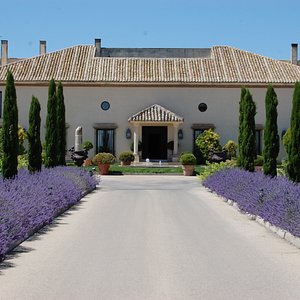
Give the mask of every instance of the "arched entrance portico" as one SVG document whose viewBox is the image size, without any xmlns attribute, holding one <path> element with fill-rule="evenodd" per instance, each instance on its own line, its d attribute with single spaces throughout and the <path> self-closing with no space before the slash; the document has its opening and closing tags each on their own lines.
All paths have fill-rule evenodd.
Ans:
<svg viewBox="0 0 300 300">
<path fill-rule="evenodd" d="M 172 157 L 172 161 L 178 161 L 178 132 L 179 126 L 183 123 L 184 119 L 174 113 L 159 105 L 155 104 L 139 112 L 128 119 L 129 123 L 133 124 L 134 130 L 134 147 L 135 162 L 139 161 L 138 146 L 140 140 L 142 140 L 142 159 L 148 158 L 154 160 L 168 160 L 167 151 L 167 143 L 173 140 L 174 144 Z"/>
</svg>

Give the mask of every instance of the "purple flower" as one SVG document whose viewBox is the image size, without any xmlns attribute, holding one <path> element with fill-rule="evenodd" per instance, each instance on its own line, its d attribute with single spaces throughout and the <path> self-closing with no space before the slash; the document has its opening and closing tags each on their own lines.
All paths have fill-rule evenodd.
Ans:
<svg viewBox="0 0 300 300">
<path fill-rule="evenodd" d="M 257 215 L 274 225 L 288 231 L 294 235 L 300 237 L 300 185 L 290 181 L 285 177 L 277 177 L 273 178 L 266 176 L 260 172 L 249 172 L 236 168 L 232 169 L 225 169 L 215 173 L 207 178 L 202 184 L 218 194 L 237 203 L 240 209 L 251 214 Z"/>
<path fill-rule="evenodd" d="M 93 190 L 96 186 L 97 180 L 87 172 L 79 168 L 69 167 L 55 167 L 57 168 L 44 169 L 40 172 L 31 174 L 25 169 L 19 170 L 17 178 L 13 180 L 6 180 L 0 179 L 0 258 L 5 253 L 10 246 L 16 242 L 26 238 L 30 231 L 49 223 L 61 212 L 73 205 L 81 199 L 83 193 Z"/>
</svg>

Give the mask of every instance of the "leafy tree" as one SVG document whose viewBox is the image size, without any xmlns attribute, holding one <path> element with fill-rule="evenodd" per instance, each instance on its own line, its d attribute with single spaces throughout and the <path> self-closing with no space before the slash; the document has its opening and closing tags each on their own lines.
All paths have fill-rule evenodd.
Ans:
<svg viewBox="0 0 300 300">
<path fill-rule="evenodd" d="M 239 105 L 239 127 L 238 144 L 239 154 L 237 162 L 238 166 L 242 167 L 244 163 L 244 158 L 242 150 L 243 138 L 244 138 L 243 129 L 244 121 L 243 123 L 244 117 L 244 99 L 246 92 L 246 88 L 242 87 L 241 89 L 241 93 Z"/>
<path fill-rule="evenodd" d="M 4 102 L 3 115 L 3 148 L 2 171 L 3 177 L 8 179 L 13 178 L 17 175 L 18 157 L 18 149 L 19 145 L 18 138 L 18 117 L 17 98 L 13 75 L 9 70 L 7 74 L 6 85 Z"/>
<path fill-rule="evenodd" d="M 239 151 L 241 158 L 239 161 L 239 166 L 243 168 L 248 171 L 253 172 L 255 168 L 254 161 L 256 157 L 256 145 L 255 126 L 255 122 L 256 106 L 251 94 L 247 88 L 243 94 L 242 99 L 242 123 L 240 126 L 241 130 L 239 139 L 240 147 Z"/>
<path fill-rule="evenodd" d="M 28 138 L 27 135 L 27 134 L 24 128 L 20 125 L 18 125 L 18 139 L 19 143 L 18 150 L 18 155 L 24 155 L 26 152 L 24 145 L 24 140 Z"/>
<path fill-rule="evenodd" d="M 290 179 L 296 182 L 300 182 L 300 82 L 296 82 L 294 90 L 291 116 L 290 131 L 291 137 L 290 142 L 288 146 L 288 162 L 287 169 L 288 175 Z"/>
<path fill-rule="evenodd" d="M 28 149 L 28 170 L 32 173 L 37 171 L 41 171 L 42 159 L 42 147 L 40 137 L 40 131 L 41 121 L 40 112 L 41 108 L 38 99 L 34 96 L 32 96 L 32 99 L 29 114 L 29 123 L 28 138 L 29 142 Z"/>
<path fill-rule="evenodd" d="M 277 175 L 277 158 L 279 151 L 279 139 L 277 121 L 277 109 L 278 101 L 277 96 L 272 86 L 270 85 L 267 90 L 265 101 L 266 113 L 266 121 L 264 133 L 264 139 L 263 162 L 263 171 L 265 175 L 269 175 L 273 177 Z"/>
<path fill-rule="evenodd" d="M 45 149 L 45 167 L 49 168 L 57 166 L 57 119 L 56 115 L 57 111 L 56 88 L 54 79 L 51 79 L 49 84 L 48 95 L 47 112 L 46 123 L 45 144 L 46 142 Z"/>
<path fill-rule="evenodd" d="M 66 164 L 65 160 L 66 146 L 66 139 L 65 118 L 65 108 L 63 91 L 63 87 L 61 82 L 58 83 L 57 92 L 57 152 L 58 150 L 57 157 L 57 161 L 58 165 L 64 165 Z"/>
<path fill-rule="evenodd" d="M 237 145 L 233 140 L 229 140 L 225 145 L 224 147 L 226 151 L 227 155 L 227 157 L 231 159 L 231 158 L 235 158 L 236 156 Z"/>
<path fill-rule="evenodd" d="M 220 141 L 219 140 L 220 138 L 218 134 L 211 129 L 207 129 L 209 130 L 205 130 L 202 134 L 198 135 L 195 142 L 205 160 L 207 160 L 209 157 L 209 152 L 212 151 L 220 151 L 221 149 Z"/>
</svg>

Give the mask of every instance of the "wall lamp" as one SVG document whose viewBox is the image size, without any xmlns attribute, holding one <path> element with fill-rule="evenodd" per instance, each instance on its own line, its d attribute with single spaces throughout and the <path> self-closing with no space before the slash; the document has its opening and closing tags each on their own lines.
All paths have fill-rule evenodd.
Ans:
<svg viewBox="0 0 300 300">
<path fill-rule="evenodd" d="M 124 135 L 126 135 L 126 139 L 131 139 L 131 130 L 129 128 L 126 130 L 126 134 Z"/>
<path fill-rule="evenodd" d="M 178 139 L 181 140 L 183 139 L 183 133 L 182 129 L 179 129 L 178 132 Z"/>
</svg>

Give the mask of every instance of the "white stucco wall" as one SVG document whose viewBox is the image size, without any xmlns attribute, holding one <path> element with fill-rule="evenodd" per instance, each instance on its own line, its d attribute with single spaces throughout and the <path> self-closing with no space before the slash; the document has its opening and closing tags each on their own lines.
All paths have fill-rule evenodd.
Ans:
<svg viewBox="0 0 300 300">
<path fill-rule="evenodd" d="M 127 121 L 130 116 L 156 103 L 183 117 L 185 122 L 179 127 L 183 130 L 184 138 L 179 143 L 179 152 L 192 150 L 193 140 L 193 131 L 190 127 L 195 123 L 214 123 L 216 132 L 220 134 L 222 146 L 230 139 L 237 141 L 239 110 L 240 88 L 224 88 L 204 87 L 200 88 L 156 87 L 72 87 L 64 86 L 64 92 L 66 108 L 66 121 L 69 125 L 67 132 L 67 149 L 74 145 L 74 133 L 77 126 L 83 126 L 83 140 L 91 140 L 95 145 L 95 130 L 92 126 L 96 123 L 115 123 L 118 127 L 115 132 L 115 145 L 116 155 L 130 148 L 131 141 L 125 138 L 126 129 L 130 127 L 133 134 L 133 126 Z M 48 87 L 16 86 L 17 91 L 19 114 L 19 123 L 28 129 L 28 115 L 32 95 L 37 96 L 41 104 L 41 112 L 42 124 L 41 133 L 44 141 L 45 123 L 47 107 Z M 279 134 L 289 127 L 292 98 L 293 88 L 276 88 L 279 101 L 278 110 L 278 122 Z M 257 105 L 256 124 L 265 124 L 265 112 L 264 103 L 266 88 L 249 88 Z M 99 105 L 105 100 L 109 101 L 110 107 L 109 111 L 103 111 Z M 207 112 L 200 112 L 197 105 L 202 102 L 206 103 L 208 107 Z M 173 127 L 168 127 L 169 140 L 173 140 Z M 285 157 L 285 153 L 281 142 L 281 150 L 279 158 Z M 4 86 L 0 87 L 3 93 L 4 100 Z"/>
</svg>

